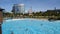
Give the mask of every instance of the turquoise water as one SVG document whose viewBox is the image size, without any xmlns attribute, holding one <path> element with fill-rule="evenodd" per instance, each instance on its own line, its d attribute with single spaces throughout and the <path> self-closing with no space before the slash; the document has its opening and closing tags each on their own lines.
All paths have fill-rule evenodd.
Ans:
<svg viewBox="0 0 60 34">
<path fill-rule="evenodd" d="M 4 21 L 4 23 L 2 25 L 2 34 L 13 34 L 11 33 L 16 34 L 60 34 L 60 21 L 51 21 L 51 22 L 47 20 L 36 20 L 32 19 L 34 20 L 30 19 L 26 19 L 22 20 L 16 20 Z"/>
</svg>

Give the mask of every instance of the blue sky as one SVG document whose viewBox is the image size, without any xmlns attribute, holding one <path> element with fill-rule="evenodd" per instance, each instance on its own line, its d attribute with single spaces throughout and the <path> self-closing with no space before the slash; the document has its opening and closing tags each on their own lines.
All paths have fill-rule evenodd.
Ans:
<svg viewBox="0 0 60 34">
<path fill-rule="evenodd" d="M 25 9 L 28 10 L 32 5 L 32 9 L 38 11 L 36 10 L 44 11 L 50 9 L 54 9 L 55 6 L 57 9 L 60 9 L 60 0 L 0 0 L 0 7 L 4 8 L 6 11 L 11 11 L 12 9 L 13 4 L 22 4 L 20 3 L 25 4 Z"/>
</svg>

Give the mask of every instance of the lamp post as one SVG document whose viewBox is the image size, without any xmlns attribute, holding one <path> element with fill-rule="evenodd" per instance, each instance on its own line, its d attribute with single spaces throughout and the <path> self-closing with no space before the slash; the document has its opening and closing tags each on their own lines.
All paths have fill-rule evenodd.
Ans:
<svg viewBox="0 0 60 34">
<path fill-rule="evenodd" d="M 3 12 L 1 11 L 5 10 L 0 8 L 0 34 L 2 34 L 2 29 L 3 17 Z"/>
</svg>

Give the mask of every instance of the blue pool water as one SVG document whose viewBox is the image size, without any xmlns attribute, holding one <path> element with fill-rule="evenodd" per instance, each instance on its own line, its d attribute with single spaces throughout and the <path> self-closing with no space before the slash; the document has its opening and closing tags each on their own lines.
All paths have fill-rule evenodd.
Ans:
<svg viewBox="0 0 60 34">
<path fill-rule="evenodd" d="M 21 20 L 8 20 L 3 22 L 2 27 L 2 34 L 60 34 L 60 21 L 51 21 L 51 22 L 47 20 L 39 20 L 35 19 L 37 20 L 32 19 L 34 20 L 30 19 L 25 19 Z"/>
</svg>

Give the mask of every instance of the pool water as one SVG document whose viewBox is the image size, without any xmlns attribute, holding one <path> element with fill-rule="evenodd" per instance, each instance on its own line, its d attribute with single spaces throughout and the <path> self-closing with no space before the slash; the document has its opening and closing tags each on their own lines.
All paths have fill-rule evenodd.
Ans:
<svg viewBox="0 0 60 34">
<path fill-rule="evenodd" d="M 3 22 L 2 27 L 2 34 L 60 34 L 60 21 L 51 21 L 51 22 L 47 20 L 39 20 L 35 19 L 37 20 L 33 19 L 25 19 L 21 20 L 22 19 L 18 20 L 7 20 Z"/>
</svg>

